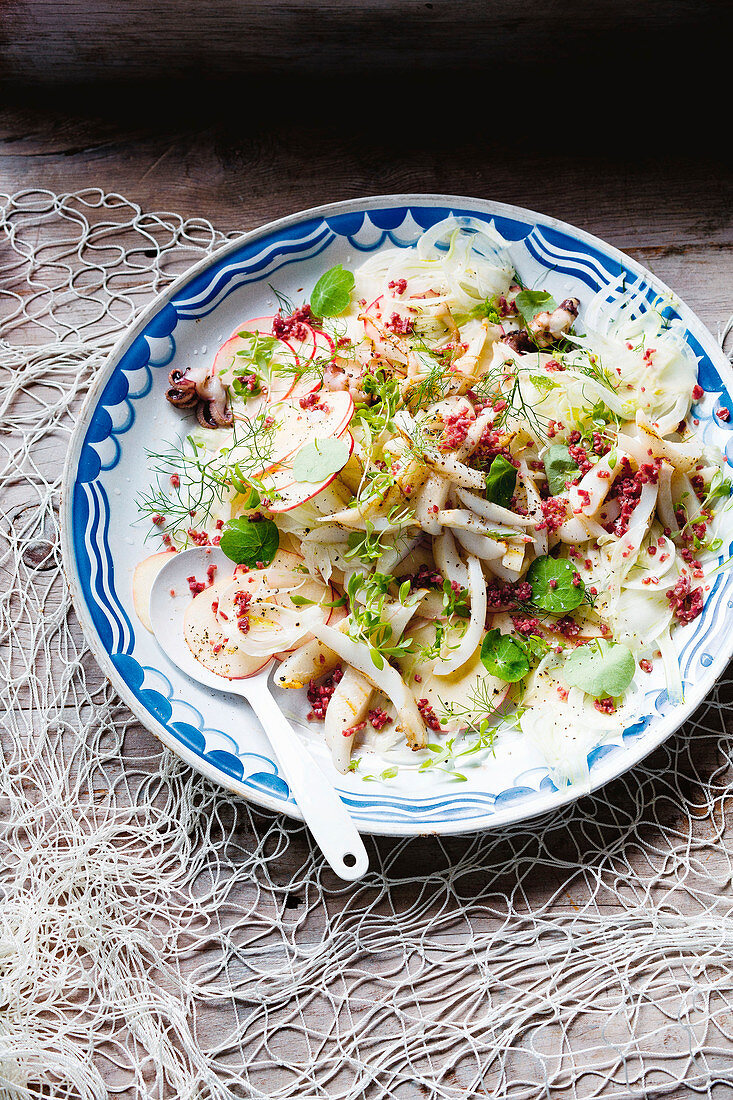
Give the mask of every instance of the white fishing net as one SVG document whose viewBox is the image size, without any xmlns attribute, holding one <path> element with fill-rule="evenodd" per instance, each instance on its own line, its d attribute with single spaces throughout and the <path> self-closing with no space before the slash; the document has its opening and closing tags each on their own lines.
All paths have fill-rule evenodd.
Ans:
<svg viewBox="0 0 733 1100">
<path fill-rule="evenodd" d="M 3 1097 L 100 1098 L 382 1098 L 547 1097 L 728 1096 L 733 1085 L 733 901 L 729 819 L 733 779 L 726 721 L 730 682 L 722 683 L 685 729 L 627 776 L 553 816 L 492 834 L 451 839 L 367 840 L 373 868 L 364 882 L 350 887 L 333 878 L 301 826 L 248 806 L 195 774 L 140 727 L 110 689 L 84 645 L 62 576 L 57 527 L 61 465 L 76 413 L 95 370 L 136 311 L 180 271 L 226 239 L 204 220 L 144 212 L 118 195 L 29 192 L 0 197 L 0 402 L 0 522 L 2 703 L 5 711 L 0 767 L 3 899 L 0 908 L 0 1093 Z"/>
</svg>

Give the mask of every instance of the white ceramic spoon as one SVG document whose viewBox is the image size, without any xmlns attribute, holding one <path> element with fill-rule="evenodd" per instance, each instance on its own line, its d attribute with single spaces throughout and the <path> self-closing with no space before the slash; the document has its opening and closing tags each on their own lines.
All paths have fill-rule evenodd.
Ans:
<svg viewBox="0 0 733 1100">
<path fill-rule="evenodd" d="M 268 682 L 272 661 L 258 673 L 245 679 L 226 679 L 209 670 L 195 658 L 184 637 L 183 615 L 191 600 L 187 579 L 191 576 L 204 577 L 209 564 L 217 565 L 219 577 L 233 571 L 233 564 L 218 548 L 198 547 L 170 555 L 153 584 L 150 597 L 150 617 L 156 640 L 165 654 L 177 668 L 196 681 L 215 690 L 233 693 L 247 699 L 260 720 L 305 821 L 332 869 L 344 880 L 357 880 L 368 870 L 368 854 L 345 805 L 280 710 L 269 689 Z"/>
</svg>

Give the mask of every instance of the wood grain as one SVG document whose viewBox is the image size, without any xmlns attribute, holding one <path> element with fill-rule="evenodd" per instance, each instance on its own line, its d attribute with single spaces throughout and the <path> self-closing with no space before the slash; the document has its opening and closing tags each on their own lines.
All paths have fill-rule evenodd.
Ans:
<svg viewBox="0 0 733 1100">
<path fill-rule="evenodd" d="M 678 77 L 691 68 L 704 46 L 708 61 L 725 5 L 707 0 L 700 3 L 620 0 L 613 4 L 583 4 L 569 0 L 551 0 L 543 4 L 518 5 L 511 0 L 350 0 L 220 0 L 215 6 L 191 0 L 128 0 L 124 5 L 102 0 L 91 6 L 83 0 L 5 0 L 0 32 L 5 76 L 48 84 L 72 80 L 122 79 L 136 82 L 163 70 L 169 80 L 181 76 L 198 79 L 255 74 L 319 73 L 324 67 L 342 74 L 361 72 L 391 79 L 396 71 L 443 71 L 454 66 L 504 76 L 521 66 L 529 71 L 562 72 L 561 62 L 572 59 L 575 72 L 591 72 L 599 63 L 619 80 L 619 58 L 630 66 L 643 59 L 645 74 L 668 69 L 685 51 L 686 66 L 678 68 Z"/>
<path fill-rule="evenodd" d="M 152 86 L 121 95 L 120 90 L 90 97 L 84 90 L 55 94 L 52 104 L 30 91 L 9 95 L 0 116 L 0 183 L 6 191 L 32 186 L 64 191 L 93 186 L 121 192 L 146 209 L 168 209 L 209 218 L 222 231 L 242 231 L 305 207 L 360 195 L 411 192 L 446 193 L 495 199 L 543 211 L 598 235 L 644 262 L 683 296 L 712 329 L 730 313 L 730 289 L 733 273 L 733 233 L 731 175 L 722 158 L 701 146 L 691 155 L 615 155 L 606 143 L 589 139 L 572 142 L 572 156 L 557 147 L 539 148 L 516 136 L 498 138 L 464 121 L 450 120 L 444 108 L 436 113 L 437 126 L 419 125 L 397 138 L 383 128 L 346 126 L 348 111 L 335 100 L 331 126 L 323 111 L 329 85 L 303 92 L 303 116 L 281 115 L 267 102 L 255 119 L 244 121 L 221 111 L 216 96 L 166 93 Z M 631 133 L 625 149 L 636 147 Z"/>
</svg>

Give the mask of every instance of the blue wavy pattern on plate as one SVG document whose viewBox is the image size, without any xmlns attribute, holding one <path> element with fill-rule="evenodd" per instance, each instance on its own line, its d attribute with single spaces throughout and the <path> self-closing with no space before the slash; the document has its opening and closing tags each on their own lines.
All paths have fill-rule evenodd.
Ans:
<svg viewBox="0 0 733 1100">
<path fill-rule="evenodd" d="M 169 304 L 160 309 L 119 360 L 92 413 L 82 448 L 73 490 L 72 537 L 83 597 L 103 646 L 122 680 L 147 712 L 165 727 L 176 740 L 223 775 L 277 799 L 284 807 L 292 798 L 272 758 L 243 751 L 223 731 L 206 729 L 202 714 L 191 704 L 175 700 L 172 685 L 162 669 L 143 665 L 135 658 L 135 629 L 116 591 L 114 558 L 109 539 L 109 502 L 102 478 L 119 463 L 126 435 L 136 420 L 136 406 L 151 392 L 154 371 L 166 367 L 175 354 L 175 330 L 180 321 L 204 318 L 240 286 L 269 281 L 281 267 L 318 255 L 340 237 L 361 252 L 371 252 L 387 244 L 401 246 L 413 244 L 422 231 L 451 214 L 493 224 L 503 236 L 523 249 L 526 255 L 549 272 L 565 274 L 594 292 L 615 283 L 626 268 L 615 258 L 557 228 L 460 207 L 387 205 L 381 208 L 308 219 L 243 244 L 186 282 Z M 430 798 L 405 797 L 385 791 L 341 792 L 358 821 L 401 822 L 428 827 L 492 814 L 499 807 L 536 798 L 538 793 L 557 790 L 547 772 L 535 769 L 530 786 L 517 777 L 514 784 L 500 791 L 446 793 Z M 730 584 L 722 576 L 717 579 L 703 613 L 683 645 L 681 665 L 685 681 L 694 682 L 696 669 L 708 668 L 721 630 L 731 630 Z M 721 394 L 718 406 L 732 403 L 715 365 L 692 333 L 686 335 L 699 363 L 699 379 L 704 390 Z M 670 710 L 664 691 L 647 701 L 648 713 L 623 733 L 625 745 L 645 735 L 653 712 L 664 714 Z M 599 745 L 589 753 L 590 774 L 607 756 L 624 751 L 621 745 Z M 207 751 L 207 739 L 214 735 L 218 746 Z M 639 283 L 639 274 L 628 271 L 629 282 Z M 651 303 L 657 293 L 648 286 L 647 299 Z"/>
</svg>

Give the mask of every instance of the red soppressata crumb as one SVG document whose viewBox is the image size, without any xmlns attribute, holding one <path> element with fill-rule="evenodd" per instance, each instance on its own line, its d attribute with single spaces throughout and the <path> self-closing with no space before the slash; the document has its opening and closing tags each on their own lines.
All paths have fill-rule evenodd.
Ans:
<svg viewBox="0 0 733 1100">
<path fill-rule="evenodd" d="M 397 295 L 403 294 L 407 287 L 407 280 L 403 278 L 391 281 L 388 284 L 388 288 L 396 291 Z"/>
<path fill-rule="evenodd" d="M 418 710 L 426 726 L 431 730 L 440 732 L 441 726 L 432 706 L 427 698 L 423 698 L 417 701 Z"/>
<path fill-rule="evenodd" d="M 201 546 L 210 545 L 211 542 L 207 533 L 206 532 L 198 531 L 190 526 L 187 530 L 187 534 L 190 540 L 196 545 Z"/>
<path fill-rule="evenodd" d="M 204 582 L 200 581 L 193 575 L 186 578 L 191 593 L 194 597 L 206 589 L 206 585 Z"/>
<path fill-rule="evenodd" d="M 537 524 L 537 530 L 546 529 L 551 532 L 558 530 L 566 520 L 567 516 L 567 500 L 557 497 L 549 497 L 548 499 L 541 501 L 541 507 L 543 514 L 543 521 Z"/>
<path fill-rule="evenodd" d="M 606 528 L 619 537 L 626 533 L 631 516 L 639 501 L 644 483 L 654 484 L 658 483 L 661 459 L 656 459 L 652 462 L 642 464 L 634 475 L 627 458 L 623 458 L 622 467 L 609 494 L 609 499 L 616 499 L 620 506 L 620 513 L 616 520 Z"/>
<path fill-rule="evenodd" d="M 344 737 L 352 737 L 358 732 L 366 727 L 366 721 L 361 721 L 352 726 L 347 728 L 342 731 Z"/>
<path fill-rule="evenodd" d="M 691 580 L 687 574 L 683 574 L 675 585 L 666 595 L 676 619 L 683 624 L 691 622 L 700 615 L 703 609 L 703 595 L 702 588 L 692 589 Z"/>
<path fill-rule="evenodd" d="M 291 315 L 283 315 L 279 311 L 273 320 L 272 327 L 273 334 L 280 339 L 291 337 L 303 340 L 309 335 L 308 323 L 312 318 L 310 305 L 306 304 L 293 311 Z"/>
<path fill-rule="evenodd" d="M 603 699 L 595 699 L 594 704 L 595 708 L 600 712 L 607 715 L 610 715 L 614 713 L 616 708 L 612 697 L 608 697 Z"/>
<path fill-rule="evenodd" d="M 639 662 L 639 666 L 641 670 L 648 674 L 653 671 L 653 665 L 651 660 L 645 659 L 641 659 Z"/>
<path fill-rule="evenodd" d="M 568 445 L 568 451 L 570 456 L 575 462 L 579 469 L 581 475 L 585 474 L 591 469 L 593 464 L 588 457 L 588 453 L 585 447 L 578 443 Z"/>
<path fill-rule="evenodd" d="M 561 633 L 564 637 L 571 638 L 577 637 L 580 632 L 580 627 L 578 623 L 569 616 L 565 616 L 558 620 L 554 629 Z"/>
<path fill-rule="evenodd" d="M 248 633 L 250 628 L 250 624 L 248 611 L 251 601 L 251 594 L 239 589 L 234 596 L 234 601 L 236 612 L 238 629 L 244 634 Z"/>
<path fill-rule="evenodd" d="M 393 720 L 387 715 L 383 708 L 378 707 L 369 711 L 368 717 L 372 726 L 376 731 L 380 731 L 386 726 L 392 723 Z"/>
<path fill-rule="evenodd" d="M 408 335 L 412 333 L 414 328 L 414 322 L 411 318 L 402 317 L 395 311 L 385 325 L 386 328 L 397 335 Z"/>
<path fill-rule="evenodd" d="M 700 401 L 704 395 L 704 391 L 702 387 L 698 384 L 693 387 L 692 397 L 694 401 Z"/>
<path fill-rule="evenodd" d="M 309 721 L 316 719 L 323 720 L 325 717 L 330 700 L 343 674 L 341 668 L 337 668 L 319 684 L 311 678 L 307 690 L 307 698 L 312 707 L 307 717 Z"/>
<path fill-rule="evenodd" d="M 416 588 L 442 588 L 444 579 L 442 575 L 438 570 L 429 568 L 427 565 L 423 564 L 419 566 L 417 573 L 403 575 L 399 577 L 397 582 L 400 586 L 406 581 L 410 582 L 411 589 Z"/>
<path fill-rule="evenodd" d="M 541 630 L 541 624 L 539 618 L 524 618 L 520 616 L 512 616 L 512 620 L 515 630 L 522 635 L 527 635 L 538 634 Z"/>
<path fill-rule="evenodd" d="M 472 414 L 468 412 L 461 413 L 447 416 L 443 423 L 443 431 L 438 445 L 440 450 L 452 450 L 460 446 L 465 440 L 474 418 Z"/>
<path fill-rule="evenodd" d="M 530 601 L 532 594 L 531 585 L 527 581 L 505 583 L 492 581 L 486 585 L 487 611 L 489 615 L 500 610 L 514 610 L 519 605 Z"/>
</svg>

